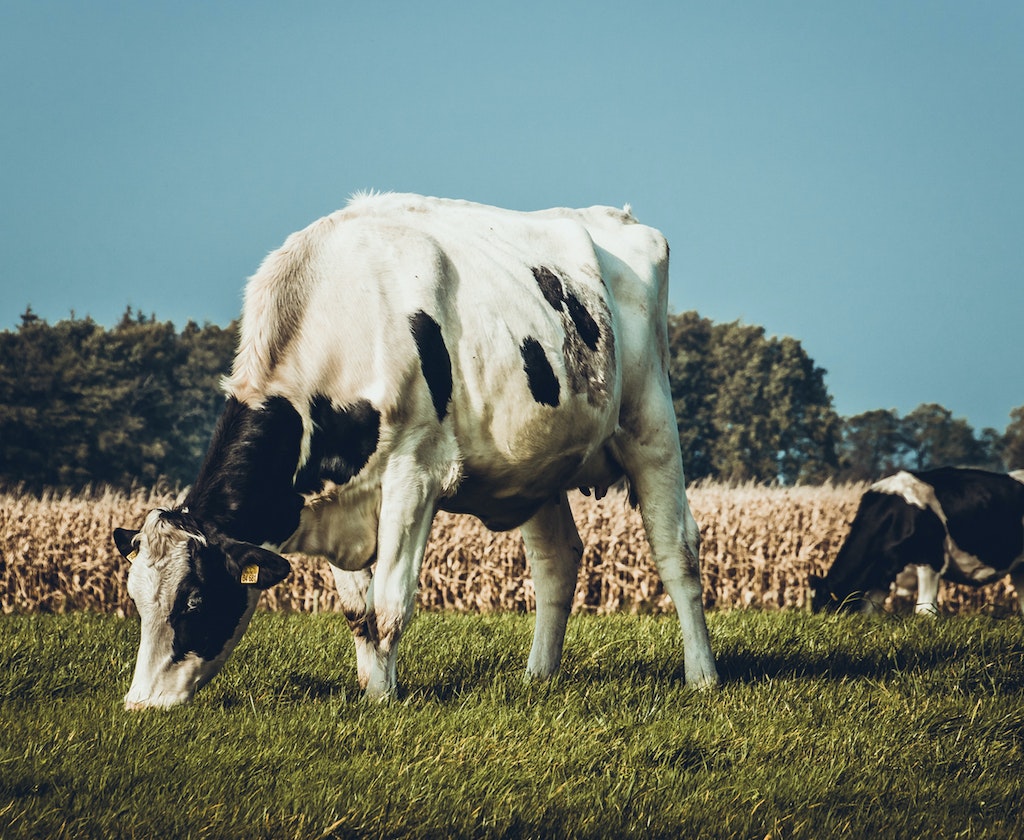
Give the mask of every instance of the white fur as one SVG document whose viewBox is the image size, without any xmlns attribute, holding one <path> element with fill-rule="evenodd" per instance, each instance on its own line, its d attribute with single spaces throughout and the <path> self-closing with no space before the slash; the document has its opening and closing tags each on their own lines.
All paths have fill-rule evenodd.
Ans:
<svg viewBox="0 0 1024 840">
<path fill-rule="evenodd" d="M 923 510 L 928 509 L 936 510 L 938 505 L 933 488 L 906 471 L 900 471 L 875 483 L 869 489 L 876 492 L 901 496 L 906 502 Z M 939 512 L 940 517 L 944 520 L 944 516 Z"/>
</svg>

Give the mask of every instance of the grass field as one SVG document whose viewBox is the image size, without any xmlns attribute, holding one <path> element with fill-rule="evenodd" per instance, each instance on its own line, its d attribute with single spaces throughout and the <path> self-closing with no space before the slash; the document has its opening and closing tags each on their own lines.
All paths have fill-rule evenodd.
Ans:
<svg viewBox="0 0 1024 840">
<path fill-rule="evenodd" d="M 136 620 L 89 613 L 0 617 L 0 833 L 1 837 L 360 838 L 526 837 L 1020 838 L 1024 829 L 1024 640 L 1020 620 L 970 616 L 941 619 L 824 617 L 793 611 L 732 611 L 708 616 L 724 684 L 720 691 L 697 695 L 685 690 L 677 624 L 665 615 L 577 615 L 570 621 L 563 675 L 548 685 L 523 685 L 522 676 L 533 618 L 514 614 L 420 613 L 402 645 L 400 700 L 376 706 L 357 700 L 353 656 L 345 622 L 338 615 L 259 613 L 233 660 L 190 707 L 132 715 L 121 710 L 139 635 Z"/>
</svg>

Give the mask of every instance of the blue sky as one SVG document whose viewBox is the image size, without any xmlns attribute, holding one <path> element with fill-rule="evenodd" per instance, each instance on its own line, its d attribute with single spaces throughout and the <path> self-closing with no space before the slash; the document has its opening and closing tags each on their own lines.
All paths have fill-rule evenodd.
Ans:
<svg viewBox="0 0 1024 840">
<path fill-rule="evenodd" d="M 821 367 L 840 414 L 939 402 L 976 427 L 1005 428 L 1011 408 L 1024 404 L 1021 327 L 1024 310 L 1024 4 L 1017 2 L 531 2 L 157 2 L 133 3 L 6 0 L 0 7 L 0 242 L 5 261 L 0 287 L 0 328 L 14 328 L 26 306 L 52 322 L 74 313 L 110 325 L 129 304 L 163 320 L 226 323 L 238 314 L 245 279 L 288 233 L 344 204 L 351 192 L 371 188 L 464 198 L 521 209 L 631 203 L 638 218 L 664 231 L 672 246 L 672 307 L 797 337 Z"/>
</svg>

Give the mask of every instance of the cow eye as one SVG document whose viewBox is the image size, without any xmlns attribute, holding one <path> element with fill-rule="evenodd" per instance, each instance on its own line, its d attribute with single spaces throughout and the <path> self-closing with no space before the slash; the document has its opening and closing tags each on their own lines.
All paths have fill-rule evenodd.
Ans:
<svg viewBox="0 0 1024 840">
<path fill-rule="evenodd" d="M 197 592 L 193 592 L 188 597 L 186 604 L 186 612 L 192 612 L 198 610 L 202 603 L 202 596 Z"/>
</svg>

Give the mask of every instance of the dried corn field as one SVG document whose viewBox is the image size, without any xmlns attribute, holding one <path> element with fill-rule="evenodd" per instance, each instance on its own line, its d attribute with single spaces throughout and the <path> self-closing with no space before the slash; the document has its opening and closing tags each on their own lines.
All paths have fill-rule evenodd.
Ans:
<svg viewBox="0 0 1024 840">
<path fill-rule="evenodd" d="M 808 573 L 825 573 L 849 528 L 864 485 L 769 487 L 754 485 L 727 486 L 710 483 L 692 487 L 688 495 L 701 528 L 705 603 L 714 610 L 803 608 Z M 162 490 L 138 490 L 128 494 L 109 491 L 36 497 L 15 492 L 0 493 L 0 609 L 3 613 L 40 611 L 57 612 L 84 609 L 128 615 L 134 608 L 127 593 L 124 563 L 112 545 L 111 533 L 114 526 L 138 527 L 149 508 L 173 504 L 173 495 Z M 420 606 L 429 610 L 522 611 L 533 609 L 533 592 L 519 532 L 490 533 L 474 519 L 441 513 L 435 520 L 421 577 Z M 639 514 L 628 507 L 622 494 L 614 493 L 600 501 L 573 493 L 571 500 L 585 548 L 576 597 L 576 610 L 658 612 L 672 609 L 650 560 Z M 263 597 L 266 609 L 317 612 L 337 608 L 333 579 L 323 559 L 292 555 L 293 575 Z M 1015 600 L 1007 580 L 976 590 L 943 584 L 939 603 L 948 610 L 1013 612 Z"/>
</svg>

